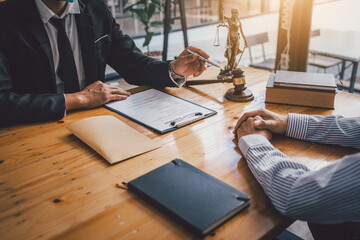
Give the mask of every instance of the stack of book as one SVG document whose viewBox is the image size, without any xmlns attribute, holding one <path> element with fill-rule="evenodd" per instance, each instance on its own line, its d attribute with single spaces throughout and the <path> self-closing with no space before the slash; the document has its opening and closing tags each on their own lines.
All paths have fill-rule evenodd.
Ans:
<svg viewBox="0 0 360 240">
<path fill-rule="evenodd" d="M 284 71 L 278 70 L 275 75 L 270 75 L 266 89 L 266 97 L 265 102 L 270 103 L 277 103 L 305 106 L 329 108 L 334 109 L 334 103 L 336 92 L 336 85 L 334 75 L 330 74 Z"/>
</svg>

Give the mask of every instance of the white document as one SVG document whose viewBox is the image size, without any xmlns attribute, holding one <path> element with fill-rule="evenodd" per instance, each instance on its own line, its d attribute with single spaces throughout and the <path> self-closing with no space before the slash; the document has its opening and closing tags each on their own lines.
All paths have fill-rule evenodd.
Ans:
<svg viewBox="0 0 360 240">
<path fill-rule="evenodd" d="M 107 107 L 138 122 L 162 133 L 165 132 L 170 131 L 182 126 L 214 114 L 216 114 L 216 112 L 201 106 L 155 89 L 150 89 L 133 94 L 127 100 L 113 102 L 106 104 Z"/>
</svg>

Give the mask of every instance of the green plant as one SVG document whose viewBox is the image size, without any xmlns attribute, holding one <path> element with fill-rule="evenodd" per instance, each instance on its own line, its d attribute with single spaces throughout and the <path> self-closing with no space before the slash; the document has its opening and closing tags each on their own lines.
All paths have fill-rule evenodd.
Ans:
<svg viewBox="0 0 360 240">
<path fill-rule="evenodd" d="M 150 28 L 153 27 L 163 26 L 163 21 L 150 21 L 153 16 L 156 10 L 159 10 L 160 12 L 164 12 L 164 7 L 162 1 L 163 0 L 137 0 L 137 1 L 124 9 L 124 12 L 130 11 L 144 26 L 145 34 L 146 32 L 145 38 L 145 42 L 144 40 L 143 47 L 145 47 L 146 46 L 149 53 L 149 45 L 152 38 L 154 34 L 154 32 L 152 32 Z"/>
</svg>

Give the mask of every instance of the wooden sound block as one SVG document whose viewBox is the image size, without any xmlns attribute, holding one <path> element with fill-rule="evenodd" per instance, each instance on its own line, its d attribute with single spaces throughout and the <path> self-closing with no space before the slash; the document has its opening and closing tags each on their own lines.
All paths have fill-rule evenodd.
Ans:
<svg viewBox="0 0 360 240">
<path fill-rule="evenodd" d="M 225 97 L 226 99 L 231 101 L 238 102 L 246 102 L 250 101 L 254 99 L 254 95 L 253 95 L 251 90 L 246 88 L 242 91 L 237 91 L 233 89 L 235 88 L 231 88 L 226 92 Z"/>
</svg>

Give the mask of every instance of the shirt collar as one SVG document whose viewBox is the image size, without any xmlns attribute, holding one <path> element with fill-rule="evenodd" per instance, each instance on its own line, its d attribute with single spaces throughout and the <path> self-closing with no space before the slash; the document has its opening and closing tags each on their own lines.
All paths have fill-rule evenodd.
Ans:
<svg viewBox="0 0 360 240">
<path fill-rule="evenodd" d="M 55 17 L 59 17 L 57 15 L 42 2 L 42 0 L 35 0 L 38 10 L 40 14 L 41 19 L 44 24 L 48 23 L 51 18 L 55 16 Z M 66 7 L 63 13 L 60 17 L 60 18 L 64 18 L 66 15 L 71 14 L 80 14 L 80 11 L 79 2 L 76 0 L 72 3 L 68 2 Z"/>
</svg>

